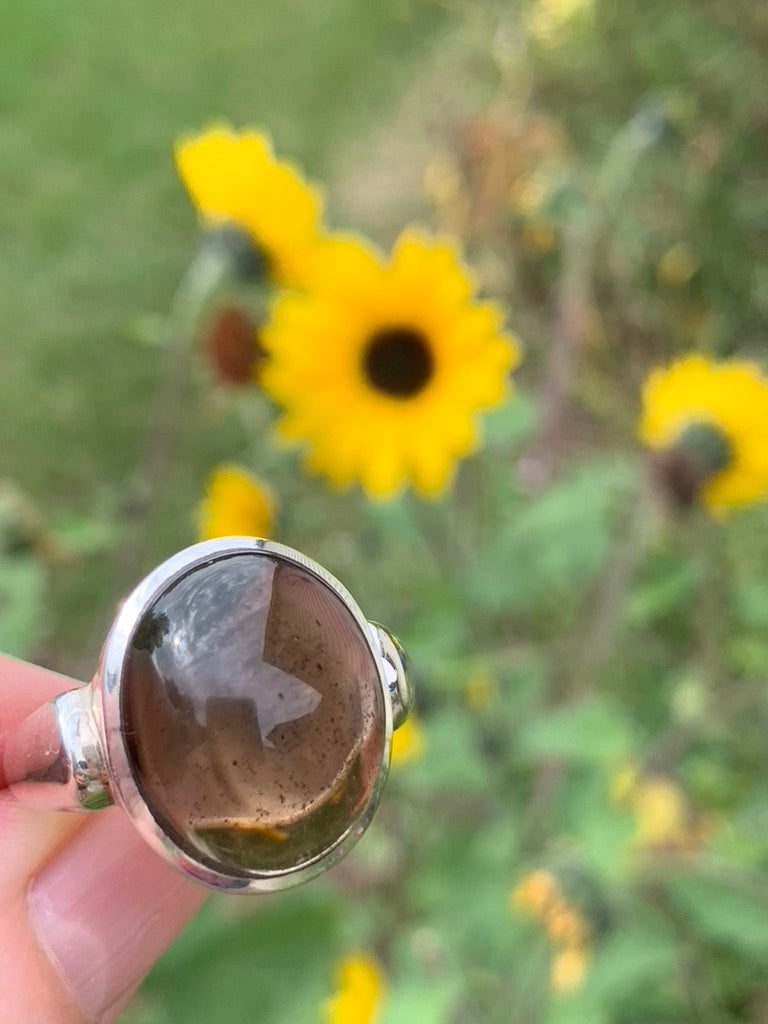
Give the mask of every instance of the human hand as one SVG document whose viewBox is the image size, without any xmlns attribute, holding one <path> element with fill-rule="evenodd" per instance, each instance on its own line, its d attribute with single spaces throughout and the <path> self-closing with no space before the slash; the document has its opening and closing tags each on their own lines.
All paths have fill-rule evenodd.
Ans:
<svg viewBox="0 0 768 1024">
<path fill-rule="evenodd" d="M 32 811 L 17 804 L 6 789 L 0 773 L 0 1020 L 5 1024 L 105 1024 L 119 1017 L 144 975 L 203 901 L 205 892 L 181 876 L 148 848 L 122 810 L 115 807 L 93 814 Z M 35 709 L 75 684 L 68 678 L 0 655 L 0 765 L 4 737 Z"/>
</svg>

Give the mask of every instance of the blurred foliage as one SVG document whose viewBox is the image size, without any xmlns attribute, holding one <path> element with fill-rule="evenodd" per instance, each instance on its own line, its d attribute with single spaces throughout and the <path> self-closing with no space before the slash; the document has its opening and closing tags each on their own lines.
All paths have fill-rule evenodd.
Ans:
<svg viewBox="0 0 768 1024">
<path fill-rule="evenodd" d="M 213 900 L 152 974 L 125 1019 L 130 1024 L 237 1024 L 319 1020 L 337 959 L 353 948 L 376 954 L 389 980 L 381 1024 L 623 1024 L 764 1022 L 768 1017 L 768 779 L 764 770 L 768 704 L 768 512 L 760 506 L 716 524 L 699 509 L 675 515 L 652 489 L 634 436 L 640 384 L 649 367 L 684 350 L 764 359 L 767 312 L 768 6 L 747 0 L 462 2 L 330 3 L 187 5 L 183 14 L 141 1 L 128 7 L 6 1 L 0 16 L 0 173 L 7 196 L 0 219 L 7 242 L 0 263 L 5 309 L 0 356 L 1 473 L 41 512 L 0 516 L 0 647 L 86 674 L 126 579 L 119 552 L 140 534 L 142 568 L 194 539 L 194 510 L 213 464 L 236 457 L 269 482 L 281 500 L 277 539 L 307 551 L 343 579 L 369 614 L 398 631 L 414 663 L 423 753 L 393 772 L 379 815 L 354 854 L 323 882 L 263 901 Z M 425 222 L 459 233 L 487 291 L 504 298 L 527 353 L 518 396 L 488 419 L 484 449 L 464 466 L 448 500 L 424 506 L 408 495 L 384 506 L 330 493 L 266 441 L 271 416 L 261 400 L 224 391 L 197 358 L 171 386 L 181 398 L 177 442 L 167 477 L 146 506 L 125 504 L 152 418 L 164 342 L 164 311 L 196 244 L 194 219 L 171 172 L 170 144 L 179 133 L 224 115 L 236 123 L 262 122 L 329 187 L 339 216 L 357 216 L 385 242 L 415 208 Z M 581 984 L 552 986 L 555 945 L 541 921 L 509 904 L 515 885 L 544 869 L 588 928 L 588 960 Z M 18 529 L 36 518 L 69 556 L 57 557 Z"/>
</svg>

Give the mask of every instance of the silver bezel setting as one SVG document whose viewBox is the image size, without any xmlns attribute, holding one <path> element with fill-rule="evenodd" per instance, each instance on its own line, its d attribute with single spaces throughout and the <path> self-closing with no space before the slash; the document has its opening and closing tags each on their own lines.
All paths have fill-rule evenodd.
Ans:
<svg viewBox="0 0 768 1024">
<path fill-rule="evenodd" d="M 119 612 L 105 642 L 99 671 L 92 685 L 92 712 L 103 741 L 111 798 L 125 809 L 148 844 L 185 874 L 217 890 L 235 893 L 273 892 L 299 884 L 326 870 L 344 857 L 363 834 L 375 812 L 388 771 L 393 727 L 392 664 L 388 652 L 382 649 L 380 628 L 369 623 L 345 587 L 321 566 L 300 552 L 273 541 L 244 537 L 232 537 L 199 543 L 174 555 L 148 575 L 128 597 Z M 360 816 L 327 850 L 294 868 L 235 875 L 218 870 L 196 859 L 178 846 L 157 822 L 136 784 L 125 740 L 122 718 L 122 694 L 125 660 L 137 626 L 150 607 L 178 581 L 195 569 L 229 557 L 243 554 L 269 557 L 301 568 L 327 587 L 340 599 L 359 627 L 377 670 L 383 716 L 384 737 L 382 761 L 369 799 Z"/>
</svg>

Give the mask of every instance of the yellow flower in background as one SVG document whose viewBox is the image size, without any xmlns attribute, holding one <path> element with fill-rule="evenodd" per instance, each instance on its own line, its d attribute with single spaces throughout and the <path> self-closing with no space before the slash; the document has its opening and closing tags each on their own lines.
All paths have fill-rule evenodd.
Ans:
<svg viewBox="0 0 768 1024">
<path fill-rule="evenodd" d="M 392 766 L 399 767 L 417 759 L 422 755 L 424 747 L 424 740 L 423 731 L 415 715 L 412 713 L 405 721 L 393 734 L 392 740 L 391 761 Z"/>
<path fill-rule="evenodd" d="M 644 385 L 639 433 L 642 441 L 651 448 L 670 451 L 676 448 L 691 455 L 700 471 L 700 494 L 709 509 L 716 515 L 723 515 L 728 509 L 753 503 L 768 496 L 768 383 L 753 363 L 733 361 L 717 363 L 692 354 L 650 374 Z"/>
<path fill-rule="evenodd" d="M 580 946 L 586 944 L 589 938 L 590 932 L 589 926 L 582 916 L 569 905 L 563 901 L 558 901 L 543 917 L 545 931 L 554 944 L 566 946 Z"/>
<path fill-rule="evenodd" d="M 550 967 L 550 983 L 553 990 L 560 993 L 569 993 L 580 987 L 585 977 L 590 957 L 590 950 L 584 946 L 571 946 L 558 951 L 552 959 Z"/>
<path fill-rule="evenodd" d="M 345 957 L 339 964 L 336 971 L 337 992 L 323 1005 L 323 1024 L 376 1024 L 379 1019 L 386 987 L 384 976 L 377 962 L 367 954 L 355 954 Z"/>
<path fill-rule="evenodd" d="M 285 411 L 278 430 L 284 439 L 305 446 L 308 469 L 326 476 L 336 488 L 345 488 L 358 480 L 369 496 L 384 499 L 409 483 L 421 496 L 438 496 L 450 482 L 456 461 L 478 446 L 476 415 L 504 399 L 509 372 L 519 359 L 518 341 L 502 334 L 502 310 L 494 304 L 475 301 L 473 280 L 462 265 L 455 242 L 407 230 L 400 236 L 388 261 L 383 261 L 373 249 L 349 239 L 337 239 L 329 246 L 310 293 L 282 296 L 261 339 L 269 355 L 260 382 Z"/>
<path fill-rule="evenodd" d="M 684 794 L 671 780 L 658 777 L 645 780 L 639 783 L 633 797 L 633 806 L 636 830 L 636 844 L 641 847 L 678 847 L 688 845 L 691 835 L 691 823 L 689 809 Z"/>
<path fill-rule="evenodd" d="M 552 989 L 557 992 L 569 992 L 579 987 L 585 975 L 592 948 L 593 934 L 590 923 L 564 896 L 558 879 L 549 870 L 539 869 L 524 875 L 510 894 L 510 908 L 514 911 L 519 911 L 539 920 L 553 948 L 550 970 L 550 981 Z"/>
<path fill-rule="evenodd" d="M 267 486 L 255 476 L 234 465 L 222 465 L 215 470 L 207 484 L 207 495 L 200 509 L 199 540 L 206 540 L 229 536 L 244 536 L 269 537 L 272 531 L 275 508 L 273 496 Z"/>
<path fill-rule="evenodd" d="M 548 908 L 554 906 L 559 898 L 559 887 L 555 876 L 549 871 L 542 869 L 538 869 L 524 876 L 513 889 L 510 898 L 510 905 L 512 909 L 518 910 L 533 916 L 542 916 Z"/>
<path fill-rule="evenodd" d="M 204 222 L 210 225 L 232 224 L 248 234 L 275 283 L 285 286 L 300 286 L 314 255 L 313 249 L 319 240 L 322 203 L 320 191 L 305 181 L 294 166 L 275 157 L 269 137 L 264 133 L 252 130 L 237 132 L 225 125 L 215 125 L 199 135 L 182 140 L 175 146 L 175 162 L 181 179 Z"/>
<path fill-rule="evenodd" d="M 630 845 L 637 850 L 652 850 L 656 848 L 668 851 L 689 851 L 702 843 L 706 833 L 702 821 L 695 815 L 683 790 L 672 780 L 660 775 L 643 775 L 635 766 L 627 765 L 616 774 L 611 782 L 610 793 L 613 802 L 628 808 L 634 820 L 634 833 Z"/>
</svg>

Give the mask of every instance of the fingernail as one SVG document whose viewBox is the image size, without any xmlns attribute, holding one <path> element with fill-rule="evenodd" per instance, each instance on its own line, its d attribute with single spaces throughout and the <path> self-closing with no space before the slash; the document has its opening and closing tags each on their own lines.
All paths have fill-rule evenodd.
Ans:
<svg viewBox="0 0 768 1024">
<path fill-rule="evenodd" d="M 114 808 L 99 813 L 97 819 L 80 830 L 31 883 L 28 898 L 30 918 L 38 940 L 88 1021 L 102 1021 L 114 1006 L 122 1004 L 201 903 L 205 894 L 172 869 L 148 848 L 120 808 Z"/>
</svg>

